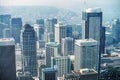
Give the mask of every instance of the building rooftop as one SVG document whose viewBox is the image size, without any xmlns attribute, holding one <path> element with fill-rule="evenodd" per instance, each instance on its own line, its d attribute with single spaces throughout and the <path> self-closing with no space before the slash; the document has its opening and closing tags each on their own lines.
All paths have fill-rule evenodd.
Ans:
<svg viewBox="0 0 120 80">
<path fill-rule="evenodd" d="M 59 55 L 55 57 L 50 57 L 53 59 L 58 59 L 60 60 L 64 59 L 68 59 L 70 57 L 66 56 L 61 56 Z"/>
<path fill-rule="evenodd" d="M 54 72 L 58 71 L 54 68 L 43 68 L 42 71 L 45 72 L 53 72 L 56 71 Z"/>
<path fill-rule="evenodd" d="M 78 39 L 80 40 L 75 40 L 75 44 L 81 46 L 91 46 L 98 45 L 98 42 L 96 40 L 92 39 Z"/>
<path fill-rule="evenodd" d="M 66 38 L 62 38 L 62 40 L 73 40 L 73 38 L 69 37 L 64 37 Z"/>
<path fill-rule="evenodd" d="M 72 74 L 67 74 L 63 75 L 64 79 L 77 78 L 81 77 L 80 76 L 79 74 L 75 74 L 71 73 Z"/>
<path fill-rule="evenodd" d="M 15 40 L 12 38 L 1 38 L 0 41 L 0 46 L 9 45 L 15 45 Z"/>
<path fill-rule="evenodd" d="M 50 43 L 46 43 L 46 46 L 56 47 L 60 45 L 60 43 L 56 42 L 48 42 Z"/>
<path fill-rule="evenodd" d="M 90 13 L 97 13 L 101 12 L 101 8 L 89 8 L 85 10 L 85 12 Z"/>
<path fill-rule="evenodd" d="M 56 25 L 55 23 L 55 27 L 66 27 L 66 24 L 61 23 L 57 23 Z"/>
<path fill-rule="evenodd" d="M 95 69 L 91 69 L 85 68 L 87 69 L 81 69 L 77 71 L 73 71 L 73 73 L 74 73 L 82 75 L 86 75 L 93 74 L 97 74 L 97 71 L 93 70 Z"/>
</svg>

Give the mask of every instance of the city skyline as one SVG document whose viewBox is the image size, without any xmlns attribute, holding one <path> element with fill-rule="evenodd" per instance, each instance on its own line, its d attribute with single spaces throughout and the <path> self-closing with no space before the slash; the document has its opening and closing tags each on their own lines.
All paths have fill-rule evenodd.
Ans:
<svg viewBox="0 0 120 80">
<path fill-rule="evenodd" d="M 118 0 L 111 0 L 107 1 L 101 0 L 89 0 L 91 1 L 83 0 L 64 0 L 66 1 L 62 0 L 48 0 L 50 1 L 46 0 L 42 1 L 44 0 L 1 0 L 0 2 L 0 6 L 50 6 L 62 8 L 76 8 L 81 6 L 82 7 L 87 7 L 85 6 L 92 7 L 96 7 L 94 6 L 99 7 L 103 7 L 103 6 L 107 7 L 113 4 L 115 4 L 118 8 L 118 5 L 120 1 Z"/>
<path fill-rule="evenodd" d="M 0 63 L 4 65 L 0 65 L 0 80 L 3 78 L 7 78 L 8 73 L 14 72 L 8 75 L 13 75 L 14 79 L 12 80 L 24 80 L 22 79 L 29 80 L 70 80 L 74 78 L 82 80 L 107 80 L 111 79 L 111 80 L 120 78 L 120 39 L 119 41 L 120 35 L 120 17 L 119 0 L 106 0 L 108 1 L 100 0 L 43 0 L 45 1 L 39 0 L 0 0 L 0 58 Z M 12 37 L 14 40 L 14 45 L 10 40 Z M 10 45 L 8 45 L 6 39 L 7 37 Z"/>
</svg>

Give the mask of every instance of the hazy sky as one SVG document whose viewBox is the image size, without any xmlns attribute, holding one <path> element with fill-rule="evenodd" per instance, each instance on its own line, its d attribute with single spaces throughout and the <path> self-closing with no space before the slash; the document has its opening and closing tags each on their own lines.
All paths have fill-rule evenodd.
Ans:
<svg viewBox="0 0 120 80">
<path fill-rule="evenodd" d="M 40 5 L 46 6 L 50 6 L 63 7 L 61 8 L 68 7 L 76 7 L 81 5 L 85 5 L 83 4 L 93 6 L 94 4 L 94 6 L 109 5 L 115 3 L 117 4 L 120 3 L 120 0 L 0 0 L 0 5 L 6 6 L 10 6 L 23 5 L 37 5 L 42 6 Z"/>
<path fill-rule="evenodd" d="M 71 5 L 71 3 L 75 3 L 83 1 L 81 0 L 0 0 L 1 2 L 0 1 L 1 5 L 56 5 L 63 4 L 67 4 Z"/>
</svg>

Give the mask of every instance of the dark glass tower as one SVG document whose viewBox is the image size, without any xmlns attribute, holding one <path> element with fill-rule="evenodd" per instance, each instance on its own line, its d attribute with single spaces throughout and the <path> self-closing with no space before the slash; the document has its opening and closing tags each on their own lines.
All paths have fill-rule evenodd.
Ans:
<svg viewBox="0 0 120 80">
<path fill-rule="evenodd" d="M 82 37 L 83 39 L 87 39 L 91 38 L 98 41 L 99 49 L 99 56 L 98 54 L 99 58 L 99 62 L 97 63 L 99 63 L 98 67 L 99 65 L 98 70 L 98 74 L 99 76 L 100 68 L 100 61 L 101 53 L 105 51 L 101 51 L 105 49 L 103 49 L 104 47 L 102 46 L 105 46 L 101 43 L 103 42 L 102 36 L 103 32 L 102 34 L 103 31 L 102 26 L 102 12 L 100 8 L 94 9 L 88 8 L 90 9 L 88 9 L 82 13 L 83 24 L 82 33 Z"/>
<path fill-rule="evenodd" d="M 16 80 L 16 72 L 15 57 L 15 43 L 13 38 L 1 38 L 0 41 L 0 80 Z"/>
<path fill-rule="evenodd" d="M 33 26 L 32 28 L 29 24 L 25 24 L 24 27 L 24 29 L 22 31 L 22 37 L 21 35 L 22 41 L 21 40 L 22 48 L 22 67 L 23 73 L 26 72 L 31 72 L 29 73 L 33 76 L 36 76 L 37 75 L 37 71 L 36 62 L 37 64 L 36 59 L 36 45 L 35 32 L 33 28 Z"/>
</svg>

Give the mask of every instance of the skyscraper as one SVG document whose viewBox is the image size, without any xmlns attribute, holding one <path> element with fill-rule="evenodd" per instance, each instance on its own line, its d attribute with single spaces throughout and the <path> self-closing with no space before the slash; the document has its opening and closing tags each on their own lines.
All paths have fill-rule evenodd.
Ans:
<svg viewBox="0 0 120 80">
<path fill-rule="evenodd" d="M 72 27 L 68 25 L 64 25 L 60 23 L 57 23 L 55 26 L 55 42 L 57 42 L 61 43 L 62 38 L 69 37 L 73 36 L 72 35 Z"/>
<path fill-rule="evenodd" d="M 102 35 L 104 35 L 101 30 L 102 30 L 102 12 L 100 8 L 92 9 L 90 8 L 86 10 L 82 13 L 83 24 L 82 33 L 82 37 L 83 39 L 87 39 L 91 38 L 98 41 L 99 49 L 99 55 L 98 60 L 99 58 L 99 62 L 98 66 L 99 64 L 98 68 L 99 67 L 98 74 L 99 76 L 100 66 L 100 61 L 101 53 L 105 51 L 101 51 L 105 49 L 102 48 L 104 48 L 102 44 L 101 44 L 103 40 L 102 39 Z"/>
<path fill-rule="evenodd" d="M 12 80 L 16 80 L 16 67 L 15 63 L 16 65 L 15 60 L 15 42 L 13 38 L 1 38 L 0 41 L 0 80 L 9 80 L 7 79 Z"/>
<path fill-rule="evenodd" d="M 119 19 L 115 19 L 111 22 L 113 22 L 112 25 L 112 33 L 114 41 L 114 43 L 118 43 L 120 40 L 120 20 Z"/>
<path fill-rule="evenodd" d="M 100 43 L 100 35 L 101 31 L 100 30 L 102 26 L 102 13 L 100 9 L 92 9 L 90 8 L 88 9 L 82 13 L 83 24 L 82 33 L 82 38 L 84 39 L 88 38 L 86 39 L 91 38 L 92 38 L 96 40 Z"/>
<path fill-rule="evenodd" d="M 55 24 L 57 24 L 57 19 L 55 18 L 50 18 L 52 19 L 47 19 L 46 22 L 46 29 L 48 29 L 48 33 L 47 33 L 50 37 L 49 36 L 50 40 L 49 38 L 50 42 L 54 42 L 55 37 L 54 39 L 55 31 Z"/>
<path fill-rule="evenodd" d="M 4 29 L 7 28 L 7 25 L 3 23 L 0 23 L 0 38 L 3 38 L 4 36 Z"/>
<path fill-rule="evenodd" d="M 42 80 L 57 80 L 57 70 L 54 68 L 43 68 L 42 71 Z"/>
<path fill-rule="evenodd" d="M 48 42 L 50 43 L 46 43 L 46 48 L 45 46 L 46 52 L 46 56 L 45 54 L 46 57 L 46 61 L 45 59 L 46 63 L 46 67 L 51 67 L 51 57 L 57 56 L 61 54 L 61 52 L 60 43 L 54 42 Z"/>
<path fill-rule="evenodd" d="M 44 23 L 45 25 L 44 20 L 45 19 L 38 19 L 37 21 L 36 19 L 36 24 L 40 25 L 39 26 L 44 28 Z"/>
<path fill-rule="evenodd" d="M 34 28 L 36 35 L 36 40 L 43 40 L 44 36 L 44 28 L 37 24 L 36 25 L 35 23 Z"/>
<path fill-rule="evenodd" d="M 71 55 L 73 55 L 74 51 L 73 53 L 74 49 L 74 39 L 70 37 L 65 37 L 67 38 L 63 38 L 61 43 L 62 53 L 64 56 Z"/>
<path fill-rule="evenodd" d="M 98 60 L 99 53 L 98 42 L 96 40 L 90 39 L 85 39 L 81 40 L 75 40 L 75 51 L 74 52 L 75 56 L 75 60 L 74 69 L 75 71 L 80 69 L 87 68 L 91 68 L 97 70 L 98 70 L 98 64 L 99 60 L 98 62 L 99 58 Z"/>
<path fill-rule="evenodd" d="M 63 75 L 71 72 L 71 62 L 68 56 L 58 56 L 56 57 L 51 57 L 51 67 L 56 67 L 58 71 L 58 77 L 64 76 Z"/>
<path fill-rule="evenodd" d="M 29 73 L 33 76 L 36 76 L 37 75 L 37 71 L 36 62 L 37 64 L 36 57 L 36 43 L 35 36 L 35 32 L 33 28 L 33 26 L 32 28 L 29 24 L 25 24 L 24 27 L 24 29 L 22 31 L 22 37 L 21 35 L 22 41 L 21 40 L 22 50 L 22 68 L 23 72 L 31 72 Z"/>
<path fill-rule="evenodd" d="M 5 15 L 0 15 L 0 22 L 6 24 L 8 28 L 9 26 L 10 28 L 10 23 L 11 15 L 7 14 Z"/>
<path fill-rule="evenodd" d="M 11 29 L 9 28 L 4 28 L 3 33 L 3 37 L 6 38 L 10 38 L 11 36 Z"/>
<path fill-rule="evenodd" d="M 12 18 L 11 21 L 11 32 L 12 36 L 15 40 L 15 43 L 20 43 L 20 34 L 22 27 L 22 22 L 21 18 Z"/>
<path fill-rule="evenodd" d="M 55 18 L 50 18 L 52 19 L 47 19 L 46 24 L 48 25 L 45 25 L 49 28 L 49 32 L 54 32 L 55 23 L 56 25 L 57 23 L 57 19 Z"/>
</svg>

